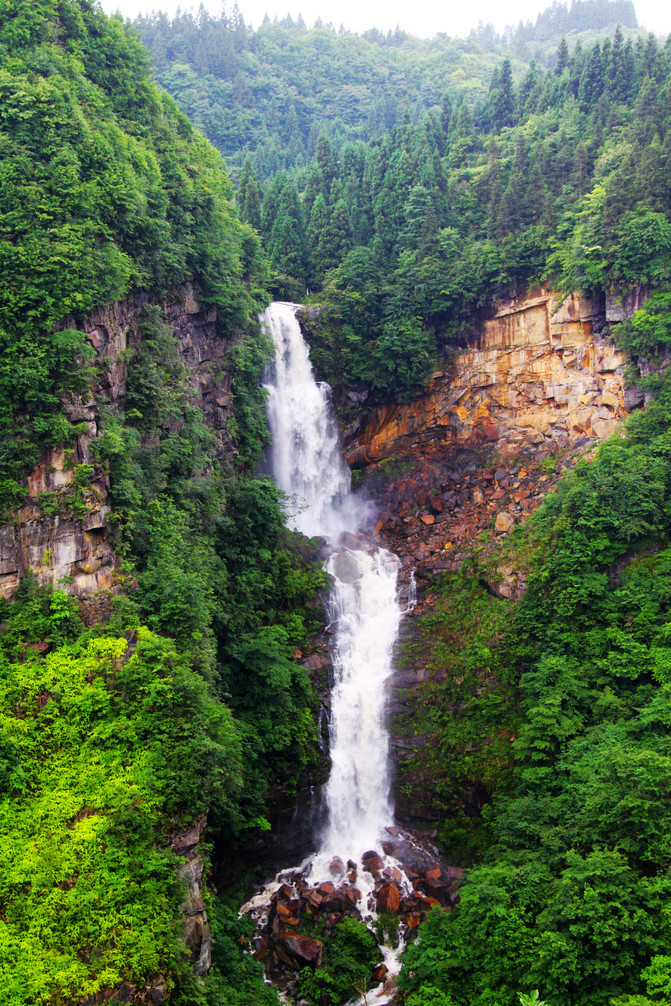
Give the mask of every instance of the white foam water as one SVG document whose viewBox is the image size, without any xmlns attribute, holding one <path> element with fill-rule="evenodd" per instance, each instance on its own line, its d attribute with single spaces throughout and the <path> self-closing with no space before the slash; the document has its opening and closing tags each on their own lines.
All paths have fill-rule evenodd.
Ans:
<svg viewBox="0 0 671 1006">
<path fill-rule="evenodd" d="M 394 821 L 390 795 L 389 738 L 385 723 L 386 682 L 392 670 L 392 656 L 403 612 L 398 595 L 399 560 L 390 552 L 376 546 L 359 531 L 371 522 L 371 507 L 352 492 L 349 470 L 342 461 L 337 427 L 331 411 L 329 386 L 315 381 L 307 346 L 296 317 L 297 304 L 274 302 L 262 316 L 262 324 L 274 343 L 275 357 L 267 382 L 269 423 L 272 435 L 271 462 L 276 483 L 289 497 L 288 526 L 307 535 L 326 538 L 329 554 L 325 567 L 334 579 L 329 602 L 334 673 L 329 727 L 331 770 L 325 791 L 327 818 L 318 853 L 300 867 L 285 871 L 242 908 L 263 921 L 272 894 L 299 872 L 313 884 L 333 879 L 333 857 L 358 862 L 359 911 L 365 919 L 375 916 L 374 878 L 361 867 L 361 856 L 366 852 L 380 847 L 385 827 Z M 391 979 L 400 969 L 398 949 L 383 948 Z M 388 1000 L 382 988 L 367 997 L 381 1006 Z M 398 866 L 394 858 L 382 856 L 386 866 Z M 400 885 L 409 892 L 411 885 L 404 876 Z"/>
<path fill-rule="evenodd" d="M 385 722 L 385 682 L 392 671 L 392 654 L 402 615 L 397 588 L 399 561 L 395 556 L 355 535 L 371 516 L 368 505 L 351 492 L 350 472 L 342 460 L 337 428 L 330 409 L 330 388 L 315 381 L 307 346 L 296 317 L 297 305 L 273 302 L 262 317 L 275 349 L 274 367 L 267 384 L 269 421 L 272 435 L 271 461 L 276 482 L 292 500 L 290 526 L 308 535 L 326 537 L 331 552 L 326 568 L 335 581 L 328 606 L 335 638 L 333 648 L 334 684 L 331 696 L 330 738 L 331 770 L 326 789 L 327 824 L 311 876 L 315 877 L 334 855 L 355 860 L 378 843 L 383 830 L 394 818 L 390 799 L 389 740 Z"/>
</svg>

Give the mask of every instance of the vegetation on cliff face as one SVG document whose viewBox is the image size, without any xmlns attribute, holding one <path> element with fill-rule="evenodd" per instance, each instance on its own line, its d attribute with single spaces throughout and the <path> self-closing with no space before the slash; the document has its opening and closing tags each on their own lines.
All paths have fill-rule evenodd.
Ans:
<svg viewBox="0 0 671 1006">
<path fill-rule="evenodd" d="M 3 364 L 0 376 L 0 414 L 1 426 L 0 479 L 16 479 L 39 460 L 41 447 L 60 444 L 74 435 L 59 402 L 69 393 L 86 393 L 92 386 L 91 351 L 75 326 L 91 308 L 126 295 L 130 290 L 149 287 L 159 295 L 194 276 L 203 302 L 217 307 L 223 334 L 247 323 L 260 304 L 258 290 L 259 258 L 250 228 L 238 220 L 231 202 L 232 190 L 217 154 L 178 110 L 173 101 L 150 82 L 145 52 L 116 19 L 107 19 L 94 2 L 7 0 L 0 11 L 0 100 L 2 104 L 0 188 L 0 342 Z"/>
<path fill-rule="evenodd" d="M 110 624 L 84 630 L 74 600 L 25 579 L 15 603 L 0 605 L 0 955 L 3 961 L 0 998 L 10 1006 L 72 1002 L 126 985 L 143 997 L 148 983 L 162 983 L 174 1002 L 274 1002 L 253 962 L 242 960 L 237 922 L 215 909 L 219 951 L 206 985 L 194 984 L 178 909 L 185 896 L 170 839 L 207 809 L 211 839 L 231 850 L 247 830 L 263 826 L 270 785 L 295 786 L 316 749 L 310 683 L 291 655 L 320 624 L 315 595 L 324 580 L 312 557 L 283 529 L 282 505 L 273 483 L 252 476 L 267 437 L 261 379 L 268 348 L 257 321 L 266 266 L 257 235 L 238 217 L 221 158 L 149 78 L 145 53 L 118 19 L 108 19 L 90 0 L 9 0 L 0 6 L 0 189 L 0 425 L 0 503 L 7 514 L 26 495 L 21 480 L 48 446 L 70 444 L 82 430 L 68 422 L 63 404 L 88 400 L 98 376 L 92 353 L 77 326 L 92 308 L 140 289 L 152 291 L 126 357 L 127 395 L 117 402 L 96 401 L 98 436 L 91 446 L 92 461 L 109 476 L 117 548 L 123 559 L 121 594 Z M 216 310 L 219 337 L 229 345 L 233 412 L 227 429 L 214 434 L 206 422 L 159 306 L 177 299 L 183 282 L 191 282 L 201 303 Z M 84 481 L 94 468 L 80 465 Z"/>
<path fill-rule="evenodd" d="M 435 620 L 448 626 L 455 602 L 463 613 L 467 590 L 480 599 L 467 607 L 480 629 L 445 662 L 436 653 L 437 681 L 426 689 L 426 711 L 419 707 L 418 730 L 426 729 L 434 746 L 435 771 L 451 805 L 443 835 L 446 847 L 477 861 L 461 890 L 460 905 L 454 913 L 433 912 L 407 956 L 401 983 L 417 1003 L 490 1004 L 514 1001 L 516 990 L 538 987 L 552 1004 L 616 1003 L 629 1006 L 666 1001 L 669 985 L 669 787 L 671 755 L 669 723 L 671 582 L 669 578 L 669 518 L 671 386 L 667 377 L 647 411 L 630 418 L 625 434 L 601 446 L 595 457 L 562 476 L 557 490 L 517 536 L 530 568 L 527 593 L 503 619 L 482 618 L 482 605 L 493 613 L 502 603 L 480 593 L 463 570 L 461 594 L 448 584 Z M 502 739 L 484 712 L 499 702 L 509 757 L 491 763 L 490 748 Z M 481 685 L 456 706 L 456 719 L 451 723 L 448 704 L 472 666 Z M 479 816 L 472 802 L 466 816 L 454 813 L 478 784 L 495 796 Z M 622 328 L 636 331 L 648 313 L 645 309 Z M 482 692 L 483 680 L 498 684 Z"/>
<path fill-rule="evenodd" d="M 36 653 L 17 662 L 2 658 L 0 705 L 3 774 L 0 813 L 3 852 L 0 879 L 2 903 L 0 997 L 5 1004 L 73 1002 L 124 982 L 139 983 L 165 975 L 171 987 L 176 973 L 187 965 L 174 904 L 181 896 L 177 879 L 178 858 L 170 849 L 171 832 L 211 807 L 229 814 L 242 786 L 241 742 L 230 712 L 211 697 L 204 681 L 168 641 L 141 629 L 130 640 L 107 635 L 62 645 L 43 659 Z M 50 619 L 57 618 L 58 593 L 49 597 Z"/>
</svg>

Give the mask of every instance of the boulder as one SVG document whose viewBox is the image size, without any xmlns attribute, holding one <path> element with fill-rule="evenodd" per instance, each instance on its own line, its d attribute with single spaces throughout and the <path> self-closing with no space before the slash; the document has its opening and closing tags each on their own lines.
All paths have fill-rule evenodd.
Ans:
<svg viewBox="0 0 671 1006">
<path fill-rule="evenodd" d="M 509 533 L 514 528 L 514 519 L 511 514 L 505 511 L 501 511 L 497 516 L 495 523 L 495 529 L 497 533 Z"/>
<path fill-rule="evenodd" d="M 372 972 L 372 980 L 379 982 L 383 981 L 387 974 L 388 970 L 387 966 L 382 962 L 375 967 Z"/>
<path fill-rule="evenodd" d="M 279 957 L 288 964 L 299 969 L 306 966 L 316 968 L 321 965 L 324 948 L 324 944 L 319 940 L 296 933 L 282 935 L 275 946 Z"/>
<path fill-rule="evenodd" d="M 378 909 L 382 911 L 397 912 L 401 901 L 401 892 L 398 886 L 393 882 L 389 882 L 381 887 L 377 895 Z"/>
<path fill-rule="evenodd" d="M 375 850 L 370 850 L 363 854 L 362 859 L 362 866 L 365 871 L 373 875 L 378 874 L 383 867 L 384 863 L 380 855 Z"/>
<path fill-rule="evenodd" d="M 332 566 L 334 576 L 339 580 L 344 583 L 350 584 L 361 578 L 362 572 L 353 556 L 347 552 L 340 552 L 333 555 Z"/>
</svg>

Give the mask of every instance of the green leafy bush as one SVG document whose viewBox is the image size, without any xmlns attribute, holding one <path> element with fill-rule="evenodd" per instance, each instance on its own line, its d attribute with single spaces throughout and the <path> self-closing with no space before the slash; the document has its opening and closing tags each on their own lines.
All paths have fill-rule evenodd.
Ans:
<svg viewBox="0 0 671 1006">
<path fill-rule="evenodd" d="M 104 636 L 58 649 L 46 657 L 0 666 L 0 726 L 3 787 L 0 814 L 3 853 L 0 870 L 3 910 L 0 944 L 3 962 L 0 997 L 9 1006 L 67 1000 L 161 974 L 172 975 L 189 967 L 179 942 L 177 859 L 170 849 L 170 833 L 213 803 L 226 810 L 241 785 L 239 740 L 230 712 L 210 697 L 204 684 L 172 646 L 144 629 L 131 641 Z M 63 607 L 59 602 L 51 617 L 59 618 Z"/>
<path fill-rule="evenodd" d="M 300 977 L 300 994 L 315 1006 L 340 1006 L 356 996 L 365 993 L 368 987 L 371 970 L 378 961 L 379 953 L 375 939 L 363 923 L 346 917 L 326 940 L 322 966 L 313 971 L 308 968 L 302 969 Z"/>
</svg>

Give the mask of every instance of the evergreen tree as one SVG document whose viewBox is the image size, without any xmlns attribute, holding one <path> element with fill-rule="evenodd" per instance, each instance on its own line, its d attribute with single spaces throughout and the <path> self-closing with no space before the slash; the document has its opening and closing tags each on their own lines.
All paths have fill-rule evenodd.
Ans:
<svg viewBox="0 0 671 1006">
<path fill-rule="evenodd" d="M 239 185 L 236 195 L 236 202 L 241 218 L 260 232 L 262 228 L 262 215 L 263 193 L 261 187 L 256 178 L 250 157 L 247 157 L 244 163 Z"/>
<path fill-rule="evenodd" d="M 581 108 L 586 112 L 591 111 L 605 90 L 605 78 L 601 47 L 597 41 L 593 47 L 586 62 L 581 76 L 578 97 Z"/>
<path fill-rule="evenodd" d="M 570 57 L 568 44 L 565 37 L 562 37 L 557 52 L 557 60 L 554 71 L 557 76 L 561 76 L 568 67 Z"/>
<path fill-rule="evenodd" d="M 309 277 L 312 284 L 321 285 L 328 267 L 327 257 L 325 252 L 326 236 L 328 221 L 327 207 L 324 195 L 320 192 L 314 201 L 311 211 L 307 237 L 308 243 Z"/>
<path fill-rule="evenodd" d="M 300 204 L 295 184 L 290 180 L 285 180 L 278 200 L 276 213 L 267 240 L 267 247 L 272 264 L 280 273 L 304 281 L 306 274 L 306 241 Z"/>
<path fill-rule="evenodd" d="M 446 141 L 449 134 L 452 116 L 452 103 L 447 92 L 442 95 L 441 108 L 440 123 L 443 135 Z"/>
<path fill-rule="evenodd" d="M 511 63 L 507 57 L 501 65 L 500 75 L 492 91 L 490 104 L 492 124 L 495 131 L 514 125 L 515 111 L 515 98 Z"/>
</svg>

